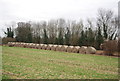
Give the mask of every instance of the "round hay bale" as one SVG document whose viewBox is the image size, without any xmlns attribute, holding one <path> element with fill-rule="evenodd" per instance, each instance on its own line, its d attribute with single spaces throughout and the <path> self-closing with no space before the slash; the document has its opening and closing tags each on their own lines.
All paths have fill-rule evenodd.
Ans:
<svg viewBox="0 0 120 81">
<path fill-rule="evenodd" d="M 68 46 L 67 51 L 67 52 L 71 53 L 73 50 L 74 46 Z"/>
<path fill-rule="evenodd" d="M 87 47 L 86 52 L 88 54 L 95 54 L 96 53 L 96 49 L 93 47 Z"/>
<path fill-rule="evenodd" d="M 23 47 L 26 48 L 26 43 L 23 43 Z"/>
<path fill-rule="evenodd" d="M 41 45 L 37 44 L 36 44 L 35 48 L 38 49 L 39 49 L 39 46 Z"/>
<path fill-rule="evenodd" d="M 42 46 L 45 44 L 39 44 L 39 48 L 37 49 L 42 49 Z"/>
<path fill-rule="evenodd" d="M 10 43 L 12 42 L 8 42 L 8 45 L 12 44 Z"/>
<path fill-rule="evenodd" d="M 30 48 L 30 43 L 27 43 L 26 48 Z"/>
<path fill-rule="evenodd" d="M 29 43 L 28 47 L 29 45 L 29 48 L 31 48 L 33 47 L 33 43 Z"/>
<path fill-rule="evenodd" d="M 22 43 L 22 47 L 24 47 L 25 49 L 26 43 Z"/>
<path fill-rule="evenodd" d="M 47 46 L 45 43 L 42 47 L 42 49 L 46 50 Z"/>
<path fill-rule="evenodd" d="M 66 45 L 62 45 L 61 49 L 60 50 L 60 51 L 65 52 L 67 51 L 68 46 Z"/>
<path fill-rule="evenodd" d="M 51 50 L 56 51 L 56 47 L 59 45 L 53 45 L 51 48 Z"/>
<path fill-rule="evenodd" d="M 78 53 L 80 48 L 79 46 L 75 46 L 75 48 L 74 46 L 72 52 L 74 53 Z"/>
<path fill-rule="evenodd" d="M 47 50 L 51 50 L 51 47 L 54 45 L 51 44 L 47 45 L 46 51 Z"/>
<path fill-rule="evenodd" d="M 15 42 L 15 46 L 14 44 L 15 47 L 20 47 L 21 44 L 19 42 Z"/>
<path fill-rule="evenodd" d="M 23 47 L 23 43 L 21 41 L 18 45 L 17 43 L 17 47 Z"/>
<path fill-rule="evenodd" d="M 20 42 L 16 42 L 15 47 L 20 47 L 21 43 Z"/>
<path fill-rule="evenodd" d="M 13 45 L 14 47 L 13 42 L 8 42 L 8 46 L 11 47 L 13 47 Z"/>
<path fill-rule="evenodd" d="M 11 45 L 17 47 L 17 43 L 19 42 L 11 42 Z"/>
<path fill-rule="evenodd" d="M 82 46 L 79 50 L 79 53 L 84 54 L 86 54 L 87 47 L 86 46 Z"/>
<path fill-rule="evenodd" d="M 35 48 L 36 46 L 37 45 L 33 43 L 32 46 L 32 48 Z"/>
<path fill-rule="evenodd" d="M 25 43 L 24 48 L 29 48 L 29 43 Z"/>
<path fill-rule="evenodd" d="M 24 47 L 29 48 L 29 44 L 31 43 L 26 43 L 26 46 Z"/>
<path fill-rule="evenodd" d="M 56 51 L 61 51 L 61 49 L 62 45 L 58 45 L 56 48 Z"/>
</svg>

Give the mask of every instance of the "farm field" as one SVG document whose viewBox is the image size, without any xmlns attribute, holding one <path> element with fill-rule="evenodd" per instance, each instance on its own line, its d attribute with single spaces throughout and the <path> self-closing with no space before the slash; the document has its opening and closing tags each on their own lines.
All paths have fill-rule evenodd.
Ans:
<svg viewBox="0 0 120 81">
<path fill-rule="evenodd" d="M 87 54 L 83 54 L 71 53 L 62 52 L 46 50 L 35 49 L 27 48 L 13 47 L 3 46 L 2 49 L 3 49 L 2 58 L 3 73 L 2 78 L 5 79 L 118 79 L 118 59 L 117 57 L 103 56 Z"/>
</svg>

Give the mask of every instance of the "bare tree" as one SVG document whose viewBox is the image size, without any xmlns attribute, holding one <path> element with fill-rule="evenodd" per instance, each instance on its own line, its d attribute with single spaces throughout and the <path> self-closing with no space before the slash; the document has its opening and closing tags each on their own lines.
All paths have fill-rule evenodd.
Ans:
<svg viewBox="0 0 120 81">
<path fill-rule="evenodd" d="M 113 29 L 112 28 L 111 23 L 113 16 L 113 11 L 110 10 L 100 9 L 98 11 L 97 24 L 99 24 L 99 26 L 101 26 L 103 33 L 105 39 L 108 39 L 110 34 L 111 33 Z"/>
</svg>

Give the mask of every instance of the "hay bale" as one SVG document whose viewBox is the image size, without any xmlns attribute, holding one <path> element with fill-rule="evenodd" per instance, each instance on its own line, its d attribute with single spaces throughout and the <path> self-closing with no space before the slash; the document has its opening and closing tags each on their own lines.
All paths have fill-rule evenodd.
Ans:
<svg viewBox="0 0 120 81">
<path fill-rule="evenodd" d="M 32 48 L 36 48 L 36 44 L 33 43 L 32 46 Z"/>
<path fill-rule="evenodd" d="M 22 43 L 22 47 L 24 47 L 25 49 L 26 43 Z"/>
<path fill-rule="evenodd" d="M 26 46 L 24 47 L 29 48 L 29 44 L 31 43 L 26 43 Z"/>
<path fill-rule="evenodd" d="M 73 50 L 74 46 L 68 46 L 67 51 L 67 52 L 71 53 Z"/>
<path fill-rule="evenodd" d="M 61 51 L 61 49 L 62 45 L 58 45 L 56 48 L 56 51 Z"/>
<path fill-rule="evenodd" d="M 17 47 L 17 43 L 19 42 L 11 42 L 11 45 L 15 47 Z"/>
<path fill-rule="evenodd" d="M 96 53 L 96 49 L 93 47 L 87 47 L 86 52 L 88 54 L 95 54 Z"/>
<path fill-rule="evenodd" d="M 84 54 L 86 54 L 87 47 L 86 46 L 82 46 L 79 50 L 79 53 Z"/>
<path fill-rule="evenodd" d="M 28 47 L 31 48 L 33 47 L 33 43 L 29 43 Z"/>
<path fill-rule="evenodd" d="M 11 45 L 11 42 L 8 42 L 8 45 Z"/>
<path fill-rule="evenodd" d="M 34 42 L 32 45 L 32 48 L 36 49 L 36 44 Z"/>
<path fill-rule="evenodd" d="M 39 46 L 41 45 L 37 44 L 36 43 L 35 49 L 39 49 Z"/>
<path fill-rule="evenodd" d="M 29 43 L 24 43 L 24 48 L 29 48 Z"/>
<path fill-rule="evenodd" d="M 26 46 L 26 48 L 30 48 L 30 43 L 27 43 Z"/>
<path fill-rule="evenodd" d="M 42 49 L 46 50 L 47 46 L 45 43 L 42 47 Z"/>
<path fill-rule="evenodd" d="M 45 44 L 39 44 L 39 48 L 37 49 L 42 49 L 42 46 Z"/>
<path fill-rule="evenodd" d="M 33 48 L 33 43 L 30 43 L 30 48 Z"/>
<path fill-rule="evenodd" d="M 51 47 L 54 45 L 51 44 L 47 45 L 46 51 L 47 50 L 51 50 Z"/>
<path fill-rule="evenodd" d="M 19 47 L 23 47 L 23 43 L 21 42 L 19 43 L 17 43 L 16 46 Z"/>
<path fill-rule="evenodd" d="M 23 43 L 23 47 L 26 48 L 26 43 Z"/>
<path fill-rule="evenodd" d="M 51 48 L 51 50 L 56 51 L 56 47 L 59 45 L 53 45 Z"/>
<path fill-rule="evenodd" d="M 20 47 L 20 43 L 18 42 L 16 42 L 15 45 L 15 47 Z"/>
<path fill-rule="evenodd" d="M 11 47 L 15 46 L 14 45 L 13 42 L 8 42 L 8 46 Z"/>
<path fill-rule="evenodd" d="M 78 53 L 80 48 L 79 46 L 75 46 L 75 48 L 74 46 L 72 52 L 74 53 Z"/>
<path fill-rule="evenodd" d="M 67 51 L 68 46 L 66 45 L 62 45 L 61 49 L 60 50 L 60 51 L 65 52 Z"/>
<path fill-rule="evenodd" d="M 18 47 L 19 42 L 12 42 L 12 45 L 16 47 Z"/>
</svg>

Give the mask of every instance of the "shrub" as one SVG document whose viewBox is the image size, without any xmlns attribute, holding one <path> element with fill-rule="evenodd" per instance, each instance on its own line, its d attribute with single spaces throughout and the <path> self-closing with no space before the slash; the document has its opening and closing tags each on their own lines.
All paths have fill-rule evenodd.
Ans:
<svg viewBox="0 0 120 81">
<path fill-rule="evenodd" d="M 113 53 L 118 51 L 118 41 L 116 40 L 108 40 L 110 41 L 106 41 L 101 45 L 103 46 L 101 46 L 104 51 L 105 55 L 109 55 L 110 56 L 115 54 Z"/>
<path fill-rule="evenodd" d="M 4 37 L 2 40 L 2 44 L 7 44 L 9 42 L 15 42 L 17 40 L 14 38 L 8 37 Z"/>
</svg>

